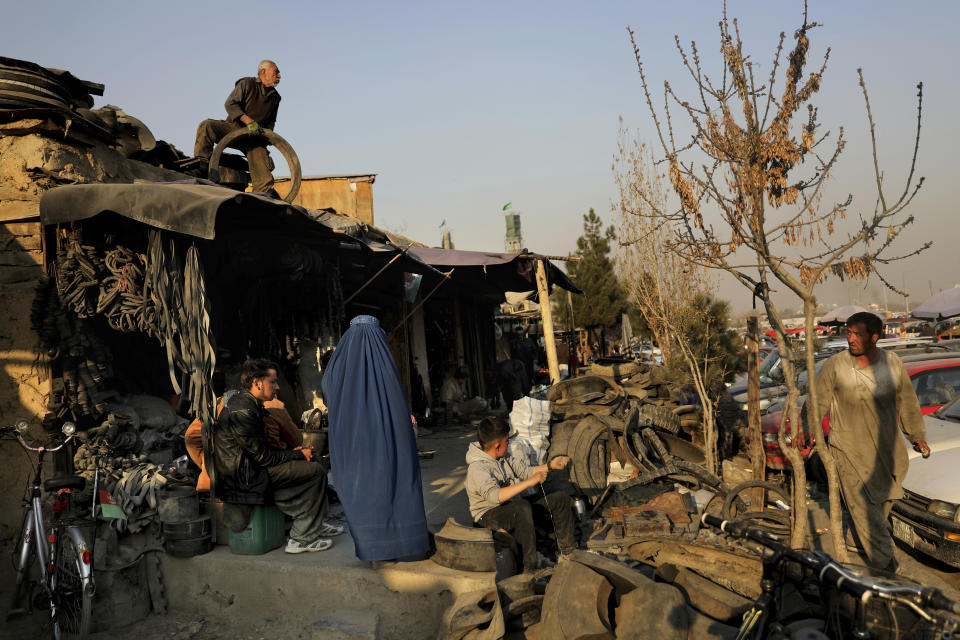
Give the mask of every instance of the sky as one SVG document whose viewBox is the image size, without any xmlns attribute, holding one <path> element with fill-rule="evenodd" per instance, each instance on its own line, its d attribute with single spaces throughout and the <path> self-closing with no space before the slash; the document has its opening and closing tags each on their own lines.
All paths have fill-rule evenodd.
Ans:
<svg viewBox="0 0 960 640">
<path fill-rule="evenodd" d="M 3 0 L 2 55 L 63 69 L 107 87 L 95 106 L 113 103 L 146 123 L 156 136 L 191 154 L 197 124 L 206 117 L 224 118 L 223 102 L 237 78 L 254 74 L 260 58 L 274 59 L 280 68 L 282 101 L 276 130 L 295 147 L 305 174 L 374 173 L 375 224 L 433 246 L 439 243 L 444 220 L 458 249 L 503 251 L 503 206 L 509 202 L 521 214 L 525 246 L 548 255 L 574 251 L 584 215 L 592 207 L 609 224 L 616 193 L 613 171 L 620 117 L 643 141 L 656 142 L 626 28 L 633 27 L 650 82 L 657 89 L 667 79 L 686 96 L 692 95 L 673 40 L 697 41 L 706 69 L 719 71 L 718 22 L 723 4 L 718 1 L 484 2 L 422 1 L 281 2 L 205 1 L 46 3 L 40 20 L 36 3 Z M 854 196 L 853 212 L 871 212 L 876 196 L 866 117 L 855 69 L 864 67 L 879 138 L 880 163 L 891 192 L 899 192 L 908 167 L 916 115 L 915 84 L 924 81 L 924 114 L 917 173 L 927 180 L 910 208 L 917 220 L 899 239 L 905 249 L 933 240 L 931 250 L 887 269 L 888 279 L 910 290 L 912 307 L 934 292 L 960 282 L 960 254 L 955 245 L 957 89 L 955 66 L 960 47 L 954 33 L 960 18 L 960 2 L 928 0 L 919 3 L 809 0 L 810 18 L 824 25 L 811 33 L 811 59 L 818 62 L 828 45 L 832 51 L 822 90 L 814 100 L 826 130 L 844 129 L 848 144 L 827 193 L 838 201 Z M 765 77 L 781 30 L 790 38 L 802 19 L 802 1 L 728 0 L 728 15 L 737 17 L 748 52 Z M 827 283 L 819 298 L 826 304 L 884 302 L 881 288 L 874 280 L 852 284 Z M 733 281 L 719 277 L 716 291 L 739 311 L 750 306 L 749 294 Z"/>
</svg>

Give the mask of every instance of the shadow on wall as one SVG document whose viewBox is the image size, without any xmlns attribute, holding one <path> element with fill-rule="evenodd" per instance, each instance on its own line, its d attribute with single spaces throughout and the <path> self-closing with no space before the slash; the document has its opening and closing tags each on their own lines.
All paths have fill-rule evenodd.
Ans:
<svg viewBox="0 0 960 640">
<path fill-rule="evenodd" d="M 0 348 L 0 363 L 2 370 L 0 381 L 0 425 L 11 425 L 22 419 L 27 420 L 39 436 L 41 419 L 45 411 L 47 389 L 49 381 L 48 371 L 39 354 L 40 345 L 38 336 L 30 328 L 30 314 L 36 283 L 42 274 L 41 227 L 39 222 L 13 222 L 0 224 Z M 0 541 L 6 540 L 17 534 L 19 529 L 21 500 L 32 465 L 31 461 L 15 440 L 2 440 L 0 444 Z"/>
</svg>

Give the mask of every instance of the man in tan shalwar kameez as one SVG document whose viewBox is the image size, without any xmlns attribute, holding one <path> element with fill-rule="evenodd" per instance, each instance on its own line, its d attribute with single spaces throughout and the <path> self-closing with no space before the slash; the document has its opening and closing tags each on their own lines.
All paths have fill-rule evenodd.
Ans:
<svg viewBox="0 0 960 640">
<path fill-rule="evenodd" d="M 908 457 L 905 444 L 897 431 L 901 431 L 925 458 L 929 456 L 924 424 L 917 397 L 901 360 L 896 354 L 877 348 L 876 342 L 882 335 L 882 321 L 873 314 L 861 312 L 853 315 L 847 321 L 848 351 L 830 357 L 816 377 L 820 414 L 830 413 L 829 445 L 836 461 L 843 498 L 851 517 L 856 533 L 872 567 L 891 570 L 896 570 L 893 539 L 887 523 L 893 500 L 903 497 L 901 485 L 907 471 Z M 811 424 L 820 424 L 822 416 Z"/>
</svg>

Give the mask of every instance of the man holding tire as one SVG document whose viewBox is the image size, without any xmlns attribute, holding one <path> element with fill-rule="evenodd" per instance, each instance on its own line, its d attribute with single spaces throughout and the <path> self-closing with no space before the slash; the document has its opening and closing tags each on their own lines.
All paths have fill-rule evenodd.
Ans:
<svg viewBox="0 0 960 640">
<path fill-rule="evenodd" d="M 254 192 L 271 192 L 274 183 L 271 171 L 273 167 L 265 142 L 261 136 L 261 129 L 274 129 L 281 97 L 276 89 L 281 77 L 277 64 L 270 60 L 262 60 L 258 67 L 258 77 L 245 77 L 236 81 L 235 86 L 225 102 L 227 120 L 206 119 L 198 126 L 194 151 L 194 156 L 204 161 L 204 168 L 208 164 L 215 145 L 228 134 L 237 129 L 246 127 L 251 135 L 238 146 L 247 157 Z"/>
</svg>

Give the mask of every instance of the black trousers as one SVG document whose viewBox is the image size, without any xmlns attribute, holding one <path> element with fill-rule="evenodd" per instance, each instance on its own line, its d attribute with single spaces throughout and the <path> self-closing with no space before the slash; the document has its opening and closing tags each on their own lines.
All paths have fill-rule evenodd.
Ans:
<svg viewBox="0 0 960 640">
<path fill-rule="evenodd" d="M 521 549 L 524 571 L 529 572 L 537 570 L 537 556 L 534 517 L 535 510 L 548 510 L 553 516 L 558 545 L 562 553 L 568 553 L 576 548 L 576 542 L 574 537 L 571 499 L 569 495 L 559 490 L 546 496 L 532 497 L 519 496 L 484 513 L 478 521 L 484 527 L 495 530 L 504 529 L 516 540 Z M 549 519 L 549 514 L 543 516 Z"/>
<path fill-rule="evenodd" d="M 289 537 L 301 543 L 308 544 L 320 537 L 320 529 L 326 516 L 328 505 L 326 491 L 327 482 L 326 473 L 321 464 L 316 461 L 294 460 L 267 468 L 273 500 L 279 510 L 294 519 Z"/>
</svg>

